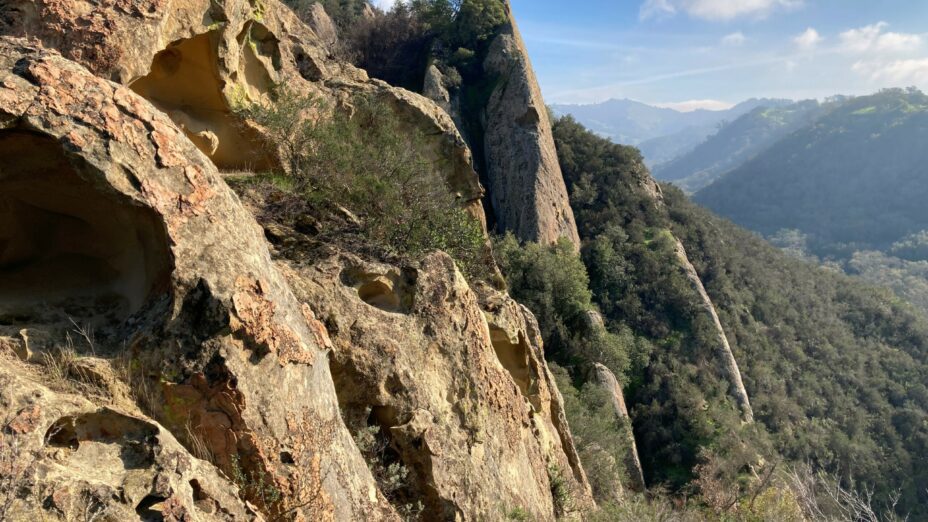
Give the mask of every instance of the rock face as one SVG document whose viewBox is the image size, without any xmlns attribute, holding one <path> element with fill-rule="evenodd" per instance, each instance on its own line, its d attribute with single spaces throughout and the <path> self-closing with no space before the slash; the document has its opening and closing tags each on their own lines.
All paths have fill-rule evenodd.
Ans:
<svg viewBox="0 0 928 522">
<path fill-rule="evenodd" d="M 579 247 L 579 237 L 557 156 L 548 113 L 525 47 L 507 1 L 508 23 L 492 43 L 483 66 L 486 76 L 494 81 L 494 86 L 485 110 L 484 139 L 484 151 L 486 163 L 486 176 L 497 228 L 502 232 L 510 231 L 521 240 L 552 243 L 564 236 Z"/>
<path fill-rule="evenodd" d="M 212 465 L 196 458 L 159 424 L 133 409 L 120 411 L 119 407 L 107 405 L 103 397 L 86 397 L 81 393 L 54 391 L 42 383 L 49 378 L 35 367 L 15 361 L 3 353 L 0 357 L 0 389 L 4 390 L 0 413 L 4 420 L 0 437 L 0 472 L 5 477 L 0 492 L 0 518 L 7 520 L 135 520 L 139 519 L 223 521 L 260 519 L 260 515 L 238 498 L 239 487 L 221 475 Z"/>
<path fill-rule="evenodd" d="M 235 110 L 244 104 L 273 101 L 275 83 L 325 99 L 336 110 L 350 110 L 355 96 L 375 96 L 393 108 L 433 160 L 436 176 L 480 219 L 482 193 L 468 148 L 448 114 L 424 97 L 368 79 L 362 71 L 334 62 L 318 35 L 275 0 L 105 0 L 91 5 L 77 0 L 9 0 L 2 5 L 0 31 L 31 38 L 0 37 L 0 351 L 0 429 L 0 469 L 20 470 L 3 459 L 13 452 L 22 457 L 24 487 L 12 489 L 17 519 L 73 519 L 78 511 L 123 520 L 137 517 L 170 520 L 400 520 L 406 500 L 422 501 L 425 519 L 497 520 L 520 508 L 540 521 L 575 515 L 594 503 L 564 416 L 561 397 L 545 364 L 537 325 L 528 310 L 488 287 L 470 288 L 447 255 L 433 254 L 414 267 L 379 266 L 342 253 L 312 266 L 272 261 L 263 230 L 221 179 L 218 169 L 271 168 L 278 159 L 273 145 Z M 409 471 L 412 480 L 397 491 L 365 457 L 349 429 L 373 424 L 386 440 L 384 451 Z"/>
<path fill-rule="evenodd" d="M 729 392 L 735 400 L 741 410 L 742 418 L 745 422 L 753 422 L 753 412 L 746 389 L 745 389 L 739 367 L 730 346 L 727 336 L 721 323 L 717 312 L 695 268 L 688 258 L 683 243 L 676 239 L 675 251 L 678 261 L 687 278 L 699 296 L 703 310 L 710 318 L 714 324 L 717 337 L 717 359 L 729 383 Z"/>
<path fill-rule="evenodd" d="M 293 287 L 302 300 L 313 303 L 332 333 L 333 349 L 331 363 L 342 409 L 352 425 L 380 427 L 399 461 L 412 472 L 411 496 L 424 502 L 423 520 L 500 520 L 517 507 L 530 514 L 533 520 L 551 520 L 592 504 L 591 495 L 564 417 L 562 401 L 543 358 L 539 332 L 530 313 L 509 298 L 486 287 L 472 291 L 447 255 L 438 253 L 428 256 L 416 267 L 397 267 L 364 262 L 348 254 L 337 255 L 310 268 L 293 269 Z M 561 505 L 551 491 L 563 487 L 571 500 Z"/>
<path fill-rule="evenodd" d="M 100 2 L 91 9 L 78 0 L 7 0 L 0 34 L 33 37 L 103 77 L 130 87 L 168 115 L 221 170 L 263 170 L 277 165 L 275 146 L 264 139 L 261 131 L 239 117 L 235 109 L 273 97 L 272 86 L 282 84 L 292 91 L 318 96 L 333 108 L 350 108 L 352 96 L 376 96 L 394 109 L 413 130 L 420 132 L 425 155 L 434 159 L 436 174 L 443 176 L 464 206 L 485 223 L 481 202 L 483 191 L 472 163 L 472 154 L 448 114 L 426 98 L 367 78 L 365 72 L 334 60 L 331 52 L 333 23 L 318 7 L 313 8 L 314 32 L 277 0 L 133 0 Z"/>
<path fill-rule="evenodd" d="M 58 55 L 14 40 L 0 38 L 0 214 L 4 225 L 0 233 L 0 278 L 15 283 L 0 285 L 1 337 L 38 355 L 64 343 L 72 325 L 94 325 L 95 353 L 128 358 L 140 388 L 148 389 L 151 414 L 161 425 L 124 413 L 93 410 L 88 403 L 68 398 L 61 411 L 78 440 L 61 442 L 81 454 L 85 431 L 102 422 L 127 426 L 125 437 L 160 439 L 169 452 L 178 449 L 163 433 L 170 430 L 190 450 L 208 456 L 228 477 L 245 477 L 246 497 L 267 514 L 301 514 L 312 521 L 392 517 L 392 509 L 380 498 L 372 476 L 342 422 L 326 358 L 329 342 L 325 329 L 293 295 L 271 261 L 262 232 L 207 159 L 166 116 L 129 89 L 98 78 Z M 186 486 L 168 498 L 177 509 L 194 510 Z M 44 412 L 38 421 L 46 431 L 52 415 Z M 124 472 L 117 461 L 105 461 L 118 474 Z M 88 431 L 87 440 L 100 439 Z"/>
<path fill-rule="evenodd" d="M 626 471 L 629 476 L 631 489 L 639 493 L 646 491 L 646 485 L 631 425 L 631 420 L 626 405 L 622 388 L 615 376 L 606 366 L 596 363 L 594 369 L 596 382 L 607 392 L 612 402 L 613 408 L 617 417 L 629 423 L 625 433 L 628 450 L 624 462 Z"/>
<path fill-rule="evenodd" d="M 741 411 L 743 422 L 753 422 L 753 412 L 747 392 L 744 386 L 741 373 L 727 336 L 716 309 L 710 298 L 698 273 L 689 259 L 683 244 L 679 239 L 674 238 L 675 243 L 674 250 L 678 265 L 696 293 L 701 307 L 713 324 L 717 340 L 716 357 L 722 371 L 729 383 L 729 392 Z M 649 175 L 640 180 L 641 189 L 660 206 L 664 205 L 663 193 L 659 185 Z"/>
</svg>

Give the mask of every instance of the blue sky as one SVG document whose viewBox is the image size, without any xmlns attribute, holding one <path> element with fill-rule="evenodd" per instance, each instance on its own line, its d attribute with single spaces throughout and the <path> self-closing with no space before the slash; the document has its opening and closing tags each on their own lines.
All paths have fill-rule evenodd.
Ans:
<svg viewBox="0 0 928 522">
<path fill-rule="evenodd" d="M 928 91 L 928 0 L 510 0 L 548 103 L 587 103 L 613 98 L 629 98 L 653 104 L 675 104 L 679 107 L 723 107 L 751 97 L 819 98 L 835 94 L 865 94 L 883 87 L 915 85 Z"/>
</svg>

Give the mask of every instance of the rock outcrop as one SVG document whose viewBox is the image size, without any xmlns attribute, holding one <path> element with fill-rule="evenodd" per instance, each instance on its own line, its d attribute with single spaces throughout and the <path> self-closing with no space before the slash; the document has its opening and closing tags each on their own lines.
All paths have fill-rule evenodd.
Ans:
<svg viewBox="0 0 928 522">
<path fill-rule="evenodd" d="M 14 283 L 0 285 L 0 335 L 6 344 L 25 344 L 18 352 L 37 357 L 67 343 L 74 325 L 93 325 L 79 329 L 95 354 L 127 358 L 137 381 L 135 389 L 150 389 L 149 412 L 160 426 L 126 412 L 96 412 L 132 430 L 132 437 L 159 438 L 169 451 L 177 449 L 163 433 L 168 430 L 192 452 L 208 456 L 227 477 L 243 477 L 244 496 L 266 514 L 296 514 L 312 520 L 391 519 L 393 509 L 380 497 L 375 482 L 342 421 L 326 357 L 330 344 L 325 329 L 306 305 L 296 299 L 271 261 L 262 231 L 206 158 L 167 117 L 128 88 L 101 79 L 55 53 L 14 40 L 0 38 L 0 210 L 4 224 L 0 239 L 0 278 Z M 92 413 L 89 404 L 68 398 L 60 413 L 75 419 L 66 430 L 94 430 L 80 417 Z M 193 510 L 189 488 L 175 489 L 171 508 Z M 132 468 L 132 462 L 106 461 L 116 475 Z M 82 436 L 65 444 L 81 454 Z M 44 413 L 37 422 L 53 420 Z"/>
<path fill-rule="evenodd" d="M 744 386 L 741 373 L 727 336 L 716 309 L 697 271 L 690 260 L 680 239 L 674 238 L 674 253 L 679 267 L 690 284 L 698 299 L 700 307 L 711 321 L 717 341 L 716 350 L 716 358 L 723 375 L 729 384 L 729 392 L 741 411 L 741 417 L 744 422 L 753 422 L 754 418 L 748 394 Z M 659 207 L 664 207 L 664 197 L 660 186 L 649 174 L 640 179 L 640 187 Z"/>
<path fill-rule="evenodd" d="M 172 434 L 131 406 L 108 404 L 121 390 L 99 389 L 100 395 L 52 390 L 46 384 L 55 384 L 45 368 L 12 360 L 8 354 L 0 354 L 0 390 L 4 391 L 0 404 L 0 416 L 3 420 L 0 436 L 0 518 L 7 520 L 193 520 L 210 521 L 259 520 L 261 515 L 239 498 L 239 486 L 220 474 L 212 465 L 193 456 Z"/>
<path fill-rule="evenodd" d="M 336 255 L 311 267 L 293 267 L 291 280 L 298 297 L 313 305 L 332 333 L 333 350 L 331 364 L 342 410 L 357 431 L 372 425 L 387 437 L 394 458 L 410 470 L 413 478 L 407 498 L 418 498 L 424 503 L 424 520 L 499 520 L 518 507 L 536 520 L 551 520 L 592 505 L 590 489 L 578 460 L 563 412 L 562 400 L 544 363 L 539 332 L 530 313 L 506 296 L 484 286 L 473 292 L 447 255 L 436 253 L 425 258 L 417 266 L 397 267 L 366 262 L 347 254 Z M 566 506 L 551 491 L 565 487 Z"/>
<path fill-rule="evenodd" d="M 508 22 L 491 44 L 483 66 L 486 76 L 493 86 L 484 114 L 484 152 L 488 187 L 497 229 L 501 232 L 512 232 L 519 240 L 552 243 L 564 236 L 579 247 L 579 236 L 557 156 L 548 113 L 526 49 L 507 0 Z"/>
<path fill-rule="evenodd" d="M 717 339 L 716 356 L 722 371 L 729 384 L 729 392 L 741 411 L 742 419 L 746 422 L 753 422 L 753 412 L 747 392 L 744 386 L 740 370 L 717 312 L 695 268 L 689 260 L 682 242 L 676 239 L 674 251 L 680 266 L 694 290 L 698 295 L 702 309 L 712 321 Z"/>
<path fill-rule="evenodd" d="M 631 421 L 625 401 L 622 388 L 615 376 L 606 366 L 596 363 L 593 370 L 596 381 L 607 393 L 612 403 L 613 409 L 617 417 L 627 424 L 624 433 L 628 447 L 624 464 L 630 482 L 629 486 L 633 491 L 641 493 L 646 491 L 646 484 L 644 478 L 643 470 L 641 465 L 633 432 L 631 428 Z"/>
<path fill-rule="evenodd" d="M 24 486 L 13 491 L 18 518 L 69 517 L 78 509 L 120 520 L 137 516 L 170 520 L 399 520 L 421 501 L 425 519 L 495 520 L 517 509 L 543 521 L 578 514 L 594 502 L 573 444 L 559 393 L 544 361 L 539 330 L 528 310 L 489 287 L 470 288 L 449 257 L 439 252 L 403 269 L 371 263 L 341 252 L 311 265 L 272 260 L 263 230 L 225 183 L 218 170 L 275 168 L 279 151 L 236 109 L 252 103 L 273 103 L 276 84 L 328 101 L 332 110 L 351 110 L 356 96 L 378 97 L 399 116 L 433 161 L 437 183 L 444 182 L 482 220 L 481 189 L 468 147 L 448 114 L 427 98 L 390 86 L 333 59 L 327 41 L 275 0 L 106 0 L 89 5 L 78 0 L 10 0 L 3 5 L 1 32 L 30 38 L 0 37 L 0 351 L 1 472 L 14 445 L 25 458 Z M 372 463 L 354 438 L 373 426 L 384 440 L 385 468 Z M 397 488 L 398 469 L 409 470 L 411 481 Z M 514 74 L 534 82 L 526 60 Z"/>
<path fill-rule="evenodd" d="M 91 8 L 78 0 L 8 0 L 0 33 L 34 38 L 103 77 L 130 87 L 168 115 L 219 168 L 236 171 L 266 169 L 278 165 L 275 145 L 268 143 L 260 130 L 238 115 L 237 109 L 272 98 L 274 85 L 286 85 L 290 91 L 317 96 L 334 109 L 350 110 L 352 96 L 371 96 L 382 100 L 400 115 L 412 131 L 419 132 L 425 156 L 433 159 L 436 175 L 441 175 L 469 211 L 485 223 L 481 201 L 484 193 L 472 163 L 471 152 L 448 114 L 425 97 L 368 78 L 365 72 L 335 60 L 331 53 L 334 26 L 322 10 L 313 7 L 314 32 L 277 0 L 134 0 L 101 2 Z"/>
</svg>

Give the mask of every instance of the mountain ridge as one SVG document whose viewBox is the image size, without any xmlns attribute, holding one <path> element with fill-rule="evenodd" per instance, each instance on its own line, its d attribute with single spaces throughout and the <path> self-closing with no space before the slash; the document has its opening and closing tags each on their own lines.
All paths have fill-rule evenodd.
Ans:
<svg viewBox="0 0 928 522">
<path fill-rule="evenodd" d="M 696 146 L 713 132 L 721 122 L 734 119 L 759 106 L 776 106 L 786 104 L 788 100 L 754 98 L 742 102 L 728 109 L 716 111 L 701 109 L 685 112 L 669 108 L 659 107 L 628 99 L 614 99 L 592 104 L 555 104 L 551 106 L 556 115 L 570 114 L 593 131 L 618 143 L 638 146 L 645 145 L 645 149 L 653 155 L 645 155 L 646 163 L 650 166 L 669 160 Z M 660 147 L 650 147 L 645 144 L 651 140 L 658 140 L 677 134 L 677 143 Z"/>
</svg>

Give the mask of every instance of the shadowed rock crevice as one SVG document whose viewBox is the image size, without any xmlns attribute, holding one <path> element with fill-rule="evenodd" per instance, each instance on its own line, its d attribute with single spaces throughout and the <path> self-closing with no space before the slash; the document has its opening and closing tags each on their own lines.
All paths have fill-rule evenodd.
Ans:
<svg viewBox="0 0 928 522">
<path fill-rule="evenodd" d="M 532 404 L 536 410 L 541 410 L 540 401 L 537 392 L 537 386 L 533 381 L 532 372 L 529 366 L 530 362 L 530 347 L 522 332 L 518 332 L 518 340 L 511 339 L 509 334 L 503 329 L 490 325 L 490 335 L 492 345 L 501 364 L 512 377 L 521 392 Z"/>
<path fill-rule="evenodd" d="M 95 461 L 99 464 L 106 460 L 119 459 L 126 470 L 141 469 L 151 466 L 154 462 L 154 448 L 157 444 L 158 429 L 156 425 L 106 409 L 75 416 L 65 416 L 54 422 L 48 429 L 45 439 L 50 448 L 64 448 L 68 450 L 68 461 L 75 465 L 91 465 Z"/>
<path fill-rule="evenodd" d="M 362 270 L 347 270 L 342 273 L 342 280 L 344 284 L 357 290 L 359 298 L 369 305 L 387 312 L 409 314 L 414 304 L 416 273 L 410 270 L 402 271 L 393 269 L 382 273 L 369 273 Z"/>
<path fill-rule="evenodd" d="M 97 188 L 82 179 L 57 142 L 28 131 L 0 131 L 0 224 L 0 323 L 56 323 L 68 316 L 80 322 L 113 324 L 140 310 L 157 286 L 169 277 L 171 266 L 164 226 L 152 211 L 131 204 L 127 199 Z"/>
<path fill-rule="evenodd" d="M 219 70 L 218 47 L 221 33 L 217 30 L 174 42 L 154 56 L 149 74 L 130 83 L 130 88 L 162 110 L 185 132 L 189 139 L 221 169 L 251 169 L 258 170 L 271 168 L 275 163 L 265 151 L 270 150 L 260 135 L 235 116 L 224 89 L 226 85 Z M 272 81 L 266 68 L 266 53 L 279 58 L 275 42 L 259 24 L 249 24 L 238 37 L 244 49 L 242 55 L 245 88 L 235 93 L 242 99 L 234 101 L 244 103 L 251 97 L 263 95 L 269 91 Z"/>
</svg>

